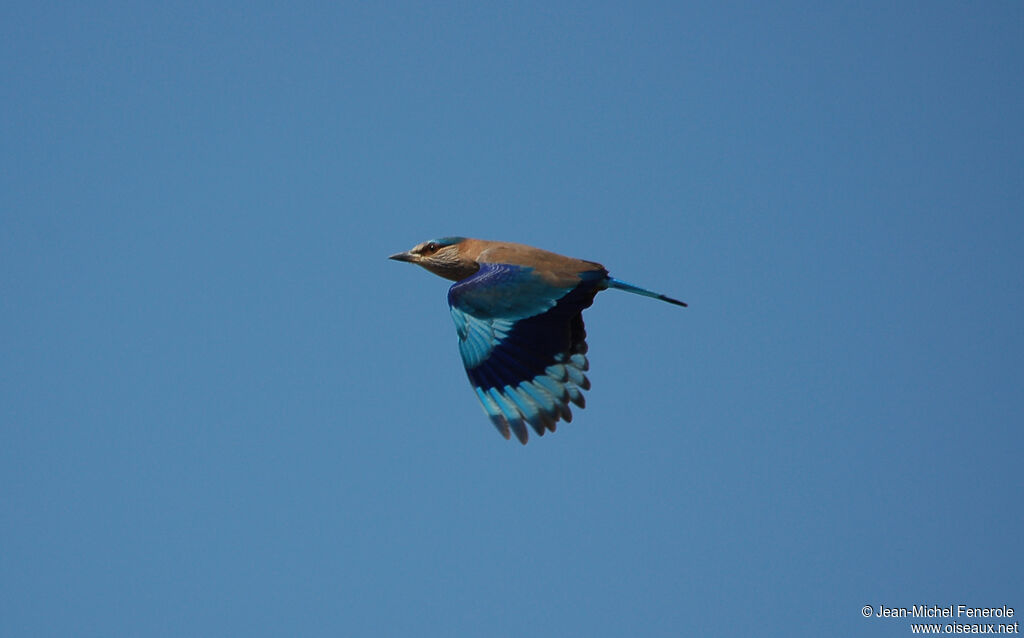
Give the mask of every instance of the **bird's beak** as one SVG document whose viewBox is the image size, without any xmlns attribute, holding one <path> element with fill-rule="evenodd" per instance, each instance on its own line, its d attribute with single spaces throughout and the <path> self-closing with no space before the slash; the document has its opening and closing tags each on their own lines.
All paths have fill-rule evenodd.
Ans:
<svg viewBox="0 0 1024 638">
<path fill-rule="evenodd" d="M 399 261 L 415 263 L 417 256 L 410 252 L 401 252 L 389 256 L 389 259 Z"/>
</svg>

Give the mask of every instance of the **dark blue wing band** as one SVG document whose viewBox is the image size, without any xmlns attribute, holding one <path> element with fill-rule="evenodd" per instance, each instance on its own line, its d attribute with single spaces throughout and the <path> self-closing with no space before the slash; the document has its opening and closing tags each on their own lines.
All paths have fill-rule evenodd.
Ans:
<svg viewBox="0 0 1024 638">
<path fill-rule="evenodd" d="M 516 321 L 506 336 L 494 346 L 489 356 L 477 365 L 466 370 L 472 385 L 486 390 L 493 387 L 515 386 L 543 374 L 548 366 L 558 363 L 555 358 L 559 355 L 584 354 L 586 350 L 585 335 L 581 312 L 591 305 L 598 289 L 592 282 L 583 282 L 556 302 L 554 307 L 540 314 Z"/>
<path fill-rule="evenodd" d="M 507 439 L 512 431 L 522 443 L 527 441 L 527 424 L 540 434 L 553 429 L 559 419 L 572 420 L 568 403 L 585 406 L 582 391 L 590 388 L 584 372 L 588 369 L 586 335 L 581 312 L 591 305 L 597 292 L 605 287 L 607 275 L 603 270 L 580 272 L 578 282 L 573 288 L 559 288 L 547 282 L 528 268 L 499 264 L 484 264 L 477 274 L 453 285 L 449 293 L 449 300 L 460 341 L 460 350 L 469 379 L 490 419 Z"/>
</svg>

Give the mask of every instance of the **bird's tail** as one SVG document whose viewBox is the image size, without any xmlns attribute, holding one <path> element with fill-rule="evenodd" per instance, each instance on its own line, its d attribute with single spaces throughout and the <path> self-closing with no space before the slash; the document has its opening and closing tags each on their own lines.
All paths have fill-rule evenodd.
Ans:
<svg viewBox="0 0 1024 638">
<path fill-rule="evenodd" d="M 622 290 L 636 294 L 650 297 L 684 307 L 687 307 L 686 303 L 646 289 L 609 277 L 608 282 L 608 287 Z"/>
</svg>

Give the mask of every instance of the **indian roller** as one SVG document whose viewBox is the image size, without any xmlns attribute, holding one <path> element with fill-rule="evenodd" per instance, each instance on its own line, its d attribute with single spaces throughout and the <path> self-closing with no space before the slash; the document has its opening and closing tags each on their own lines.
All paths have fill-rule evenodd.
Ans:
<svg viewBox="0 0 1024 638">
<path fill-rule="evenodd" d="M 446 237 L 420 243 L 408 251 L 391 255 L 389 259 L 416 264 L 435 274 L 455 282 L 448 291 L 448 302 L 459 340 L 459 351 L 471 384 L 491 421 L 507 440 L 512 432 L 523 445 L 528 441 L 527 424 L 540 435 L 555 430 L 558 420 L 572 421 L 569 402 L 583 409 L 585 402 L 582 391 L 589 390 L 587 347 L 582 311 L 591 305 L 597 293 L 611 287 L 685 307 L 684 302 L 614 279 L 601 264 L 564 256 L 522 244 L 457 237 Z"/>
</svg>

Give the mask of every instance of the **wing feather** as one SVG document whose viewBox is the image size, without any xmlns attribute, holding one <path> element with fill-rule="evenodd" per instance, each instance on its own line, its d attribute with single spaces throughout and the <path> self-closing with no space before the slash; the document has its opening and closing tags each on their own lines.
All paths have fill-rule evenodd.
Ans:
<svg viewBox="0 0 1024 638">
<path fill-rule="evenodd" d="M 541 436 L 546 431 L 554 431 L 558 420 L 572 421 L 569 403 L 584 407 L 583 390 L 589 389 L 586 335 L 581 315 L 608 278 L 604 269 L 581 272 L 573 278 L 563 274 L 556 278 L 521 265 L 483 263 L 476 274 L 451 286 L 448 298 L 459 339 L 459 350 L 470 381 L 485 411 L 501 434 L 507 438 L 513 433 L 524 444 L 528 441 L 527 424 Z"/>
</svg>

